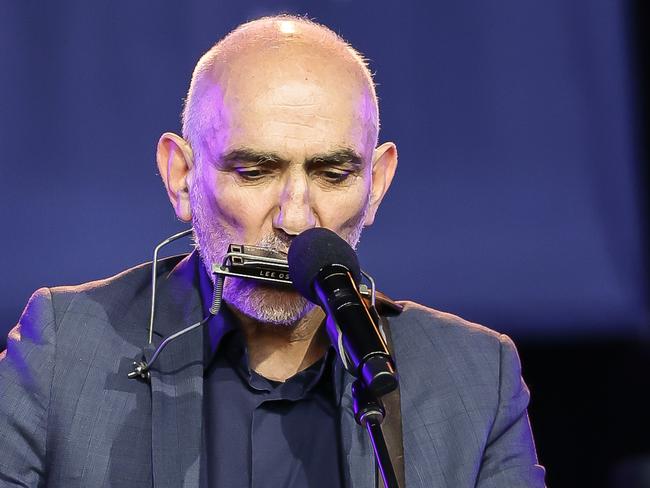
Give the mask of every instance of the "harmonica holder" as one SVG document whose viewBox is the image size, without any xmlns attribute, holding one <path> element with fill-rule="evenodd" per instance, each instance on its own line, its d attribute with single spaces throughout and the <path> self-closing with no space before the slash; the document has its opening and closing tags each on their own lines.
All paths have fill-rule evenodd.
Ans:
<svg viewBox="0 0 650 488">
<path fill-rule="evenodd" d="M 212 316 L 217 315 L 220 309 L 222 301 L 223 284 L 226 277 L 233 277 L 249 279 L 291 287 L 287 257 L 285 253 L 258 246 L 235 244 L 230 244 L 221 265 L 213 263 L 212 270 L 214 277 L 214 288 L 212 301 L 208 315 L 198 322 L 178 331 L 164 339 L 158 346 L 148 362 L 143 359 L 133 363 L 133 370 L 127 374 L 130 379 L 138 378 L 146 380 L 150 379 L 150 369 L 164 348 L 172 341 L 185 334 L 206 324 Z M 148 339 L 148 344 L 152 344 L 156 307 L 157 269 L 159 258 L 159 252 L 162 248 L 175 241 L 192 234 L 193 230 L 189 229 L 171 236 L 160 243 L 154 248 L 152 267 L 152 289 Z M 362 270 L 361 275 L 368 281 L 369 286 L 362 283 L 358 288 L 361 295 L 369 300 L 374 310 L 376 302 L 376 288 L 374 279 Z M 348 361 L 343 349 L 341 332 L 337 325 L 338 336 L 336 342 L 339 355 L 344 365 L 348 369 Z"/>
</svg>

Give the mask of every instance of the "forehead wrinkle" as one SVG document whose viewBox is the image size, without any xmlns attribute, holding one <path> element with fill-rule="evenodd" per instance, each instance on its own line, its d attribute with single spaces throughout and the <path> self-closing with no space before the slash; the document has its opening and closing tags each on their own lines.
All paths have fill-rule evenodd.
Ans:
<svg viewBox="0 0 650 488">
<path fill-rule="evenodd" d="M 278 107 L 285 108 L 290 108 L 288 109 L 295 108 L 301 109 L 308 108 L 314 108 L 318 107 L 318 105 L 314 103 L 302 102 L 298 102 L 292 103 L 288 102 L 285 102 L 276 104 Z"/>
<path fill-rule="evenodd" d="M 312 124 L 308 123 L 309 122 L 291 121 L 287 121 L 277 120 L 273 122 L 274 124 L 286 126 L 293 127 L 312 128 Z"/>
</svg>

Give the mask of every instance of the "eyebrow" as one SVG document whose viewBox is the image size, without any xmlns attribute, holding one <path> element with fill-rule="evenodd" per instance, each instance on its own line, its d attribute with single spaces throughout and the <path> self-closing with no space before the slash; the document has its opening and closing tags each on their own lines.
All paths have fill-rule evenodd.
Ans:
<svg viewBox="0 0 650 488">
<path fill-rule="evenodd" d="M 263 151 L 259 151 L 248 148 L 237 148 L 226 153 L 221 159 L 222 163 L 249 162 L 259 164 L 271 163 L 280 164 L 286 164 L 290 162 L 276 153 Z"/>
<path fill-rule="evenodd" d="M 363 159 L 357 152 L 350 148 L 341 148 L 327 153 L 317 154 L 309 158 L 305 162 L 306 166 L 339 166 L 348 164 L 358 169 L 363 166 Z"/>
<path fill-rule="evenodd" d="M 327 152 L 315 154 L 306 159 L 304 163 L 307 167 L 338 166 L 346 164 L 359 168 L 363 166 L 363 159 L 357 152 L 350 148 L 342 148 Z M 260 151 L 249 148 L 244 147 L 234 149 L 226 153 L 221 159 L 222 163 L 229 164 L 239 162 L 248 162 L 256 164 L 284 165 L 289 164 L 289 160 L 274 152 Z"/>
</svg>

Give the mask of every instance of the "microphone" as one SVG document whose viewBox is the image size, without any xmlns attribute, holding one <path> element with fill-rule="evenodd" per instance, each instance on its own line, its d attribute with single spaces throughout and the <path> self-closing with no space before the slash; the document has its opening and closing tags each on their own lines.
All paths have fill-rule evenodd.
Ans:
<svg viewBox="0 0 650 488">
<path fill-rule="evenodd" d="M 348 243 L 331 230 L 324 228 L 312 228 L 303 232 L 293 239 L 288 252 L 289 273 L 294 286 L 302 295 L 313 303 L 322 307 L 328 316 L 327 331 L 334 345 L 345 360 L 348 371 L 360 380 L 366 388 L 379 397 L 384 395 L 397 388 L 398 383 L 396 370 L 385 341 L 376 322 L 359 293 L 357 286 L 360 280 L 361 272 L 356 254 Z"/>
</svg>

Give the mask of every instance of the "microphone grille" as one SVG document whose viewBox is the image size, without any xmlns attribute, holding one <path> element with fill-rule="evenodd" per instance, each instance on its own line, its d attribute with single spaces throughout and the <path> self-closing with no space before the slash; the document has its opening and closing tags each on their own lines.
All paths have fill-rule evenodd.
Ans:
<svg viewBox="0 0 650 488">
<path fill-rule="evenodd" d="M 320 270 L 327 266 L 335 264 L 345 266 L 351 273 L 355 283 L 359 283 L 361 275 L 357 255 L 350 245 L 333 231 L 320 227 L 306 230 L 292 240 L 288 253 L 289 273 L 294 286 L 304 297 L 317 304 L 317 299 L 312 284 Z"/>
</svg>

